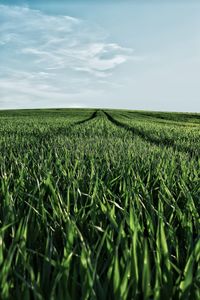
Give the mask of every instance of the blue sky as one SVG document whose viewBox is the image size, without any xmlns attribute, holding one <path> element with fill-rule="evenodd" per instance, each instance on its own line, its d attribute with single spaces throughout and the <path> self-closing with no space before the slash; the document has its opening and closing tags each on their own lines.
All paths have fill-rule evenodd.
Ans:
<svg viewBox="0 0 200 300">
<path fill-rule="evenodd" d="M 158 1 L 121 0 L 95 1 L 90 0 L 56 1 L 0 1 L 0 55 L 1 59 L 0 76 L 0 109 L 9 108 L 66 107 L 103 107 L 154 110 L 177 111 L 189 111 L 200 112 L 200 17 L 200 1 Z"/>
</svg>

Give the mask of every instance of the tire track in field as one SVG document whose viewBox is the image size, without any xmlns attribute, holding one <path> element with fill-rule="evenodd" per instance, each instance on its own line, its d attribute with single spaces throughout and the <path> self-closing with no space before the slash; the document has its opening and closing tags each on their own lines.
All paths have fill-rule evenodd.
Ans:
<svg viewBox="0 0 200 300">
<path fill-rule="evenodd" d="M 54 128 L 54 127 L 49 128 L 49 131 L 45 132 L 40 132 L 36 129 L 35 131 L 23 134 L 23 136 L 25 135 L 29 136 L 31 135 L 37 137 L 37 136 L 41 138 L 42 139 L 48 139 L 49 137 L 49 135 L 66 135 L 66 131 L 67 133 L 69 129 L 78 125 L 83 124 L 91 120 L 92 120 L 97 117 L 97 112 L 99 111 L 95 110 L 88 118 L 82 120 L 70 123 Z"/>
<path fill-rule="evenodd" d="M 188 127 L 198 128 L 200 125 L 199 123 L 194 123 L 190 122 L 184 123 L 184 121 L 176 121 L 172 119 L 168 119 L 155 116 L 148 115 L 143 113 L 135 113 L 133 114 L 128 116 L 124 114 L 121 114 L 122 116 L 126 118 L 131 119 L 136 116 L 136 117 L 145 118 L 145 120 L 149 119 L 149 120 L 159 124 L 163 125 L 172 126 L 170 125 L 177 126 Z"/>
<path fill-rule="evenodd" d="M 51 128 L 51 132 L 53 132 L 55 134 L 64 134 L 66 133 L 66 129 L 69 129 L 70 127 L 74 127 L 78 125 L 83 124 L 91 120 L 92 120 L 97 117 L 97 110 L 93 112 L 88 118 L 78 121 L 67 124 L 67 127 L 66 125 L 55 129 L 56 130 L 52 129 Z"/>
<path fill-rule="evenodd" d="M 66 134 L 66 130 L 70 130 L 69 129 L 71 126 L 72 128 L 81 124 L 83 124 L 91 120 L 92 120 L 97 117 L 97 112 L 98 112 L 97 110 L 95 111 L 87 118 L 79 121 L 73 122 L 61 127 L 54 129 L 52 127 L 51 132 L 51 133 L 56 134 L 61 134 L 65 135 Z"/>
<path fill-rule="evenodd" d="M 73 125 L 77 125 L 82 124 L 91 120 L 97 117 L 97 110 L 95 111 L 91 114 L 91 116 L 86 119 L 79 121 L 78 121 L 74 123 L 73 124 Z"/>
<path fill-rule="evenodd" d="M 109 121 L 117 126 L 125 129 L 140 137 L 147 142 L 148 142 L 154 145 L 159 146 L 170 147 L 177 151 L 185 153 L 190 155 L 191 156 L 199 156 L 199 152 L 198 150 L 196 151 L 190 148 L 179 145 L 176 145 L 173 140 L 167 138 L 163 139 L 159 139 L 155 137 L 150 136 L 149 134 L 138 128 L 130 126 L 119 121 L 114 118 L 109 114 L 107 112 L 103 111 L 103 112 Z"/>
</svg>

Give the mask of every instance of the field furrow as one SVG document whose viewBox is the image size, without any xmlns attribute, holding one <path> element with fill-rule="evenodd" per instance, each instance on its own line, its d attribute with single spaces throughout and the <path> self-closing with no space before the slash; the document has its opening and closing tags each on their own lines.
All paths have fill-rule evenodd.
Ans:
<svg viewBox="0 0 200 300">
<path fill-rule="evenodd" d="M 176 136 L 174 135 L 168 135 L 160 134 L 163 132 L 159 131 L 159 134 L 155 134 L 155 131 L 144 128 L 147 126 L 134 126 L 134 124 L 128 123 L 115 118 L 110 114 L 108 112 L 104 111 L 104 112 L 108 119 L 110 121 L 114 124 L 120 127 L 132 132 L 134 134 L 139 136 L 149 143 L 159 146 L 171 147 L 178 151 L 187 153 L 188 154 L 192 156 L 199 156 L 200 152 L 200 148 L 196 147 L 196 143 L 200 143 L 200 138 L 199 131 L 197 137 L 198 139 L 194 146 L 193 140 L 192 143 L 193 144 L 185 145 L 182 140 L 180 143 L 177 143 Z"/>
</svg>

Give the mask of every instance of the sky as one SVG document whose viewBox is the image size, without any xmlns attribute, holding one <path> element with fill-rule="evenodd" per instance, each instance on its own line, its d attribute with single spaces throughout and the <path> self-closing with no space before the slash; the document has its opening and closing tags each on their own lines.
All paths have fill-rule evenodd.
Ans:
<svg viewBox="0 0 200 300">
<path fill-rule="evenodd" d="M 140 110 L 177 111 L 200 112 L 200 1 L 192 0 L 131 0 L 70 0 L 66 1 L 56 0 L 43 1 L 39 0 L 0 0 L 0 109 L 20 108 L 71 107 L 83 107 L 116 108 Z"/>
</svg>

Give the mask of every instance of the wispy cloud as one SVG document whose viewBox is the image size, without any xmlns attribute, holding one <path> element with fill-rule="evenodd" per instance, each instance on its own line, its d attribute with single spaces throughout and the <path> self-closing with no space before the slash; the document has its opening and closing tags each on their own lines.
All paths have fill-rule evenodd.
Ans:
<svg viewBox="0 0 200 300">
<path fill-rule="evenodd" d="M 64 98 L 68 95 L 74 94 L 76 95 L 92 89 L 95 81 L 95 90 L 102 88 L 102 84 L 98 86 L 98 78 L 107 77 L 111 76 L 116 68 L 130 59 L 139 59 L 141 58 L 133 55 L 133 50 L 109 41 L 105 32 L 97 26 L 91 26 L 86 21 L 68 16 L 57 15 L 55 16 L 45 14 L 38 10 L 34 10 L 27 7 L 23 7 L 0 5 L 0 52 L 2 63 L 1 62 L 0 81 L 1 95 L 7 98 L 11 95 L 21 95 L 34 98 L 40 97 L 37 99 L 57 97 L 57 99 Z"/>
</svg>

